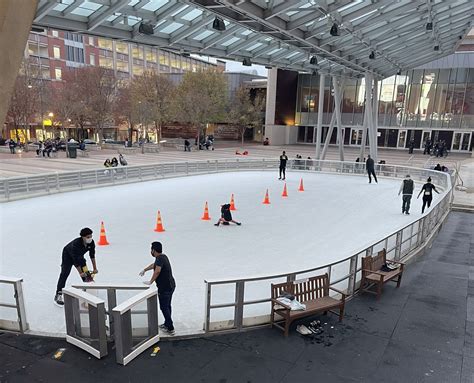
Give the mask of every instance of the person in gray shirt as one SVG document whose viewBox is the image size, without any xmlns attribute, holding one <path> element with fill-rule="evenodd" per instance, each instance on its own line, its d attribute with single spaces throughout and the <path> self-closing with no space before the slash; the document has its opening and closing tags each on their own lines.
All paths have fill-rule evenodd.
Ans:
<svg viewBox="0 0 474 383">
<path fill-rule="evenodd" d="M 410 205 L 414 189 L 414 183 L 409 174 L 408 173 L 403 181 L 402 181 L 398 194 L 399 196 L 402 192 L 402 214 L 404 214 L 409 215 Z"/>
</svg>

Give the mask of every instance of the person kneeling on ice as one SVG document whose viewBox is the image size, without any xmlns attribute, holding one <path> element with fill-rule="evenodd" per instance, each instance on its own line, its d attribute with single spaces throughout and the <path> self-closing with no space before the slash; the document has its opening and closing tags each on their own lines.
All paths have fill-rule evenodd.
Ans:
<svg viewBox="0 0 474 383">
<path fill-rule="evenodd" d="M 231 205 L 229 204 L 223 204 L 225 205 L 221 205 L 221 217 L 215 225 L 215 226 L 219 226 L 221 222 L 224 225 L 229 225 L 230 222 L 234 223 L 237 225 L 241 225 L 241 223 L 236 221 L 232 219 L 232 215 L 230 209 Z"/>
<path fill-rule="evenodd" d="M 93 231 L 89 228 L 83 228 L 80 232 L 80 237 L 75 239 L 66 245 L 63 249 L 62 256 L 61 271 L 57 285 L 56 294 L 54 300 L 57 305 L 63 307 L 64 303 L 62 295 L 62 290 L 65 286 L 68 277 L 71 271 L 73 264 L 84 282 L 93 282 L 92 274 L 97 274 L 98 272 L 95 259 L 95 244 L 92 235 Z M 92 273 L 88 270 L 84 256 L 85 252 L 88 252 L 93 265 L 93 269 Z"/>
</svg>

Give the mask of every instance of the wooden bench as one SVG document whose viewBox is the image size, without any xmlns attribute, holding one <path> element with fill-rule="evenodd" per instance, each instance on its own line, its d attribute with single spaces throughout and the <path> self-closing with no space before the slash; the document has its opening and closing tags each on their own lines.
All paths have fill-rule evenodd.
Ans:
<svg viewBox="0 0 474 383">
<path fill-rule="evenodd" d="M 382 271 L 381 268 L 387 263 L 386 256 L 386 249 L 384 248 L 383 250 L 379 251 L 377 255 L 364 257 L 362 259 L 362 275 L 360 289 L 361 292 L 367 292 L 376 294 L 378 300 L 382 293 L 383 285 L 388 282 L 392 281 L 397 283 L 397 289 L 400 285 L 404 267 L 404 263 L 390 260 L 389 263 L 400 264 L 399 268 L 389 271 Z M 369 290 L 374 286 L 377 287 L 376 291 Z"/>
<path fill-rule="evenodd" d="M 327 273 L 326 274 L 296 281 L 271 285 L 271 326 L 275 326 L 283 330 L 285 336 L 288 336 L 289 328 L 293 321 L 305 317 L 311 316 L 318 313 L 324 312 L 325 314 L 332 309 L 339 309 L 339 322 L 343 319 L 345 300 L 345 294 L 329 285 L 329 277 Z M 306 305 L 306 310 L 290 310 L 290 307 L 278 301 L 277 298 L 288 293 L 294 295 L 296 300 Z M 331 289 L 341 295 L 341 300 L 328 296 Z M 275 319 L 276 314 L 285 320 L 283 324 L 278 323 Z"/>
</svg>

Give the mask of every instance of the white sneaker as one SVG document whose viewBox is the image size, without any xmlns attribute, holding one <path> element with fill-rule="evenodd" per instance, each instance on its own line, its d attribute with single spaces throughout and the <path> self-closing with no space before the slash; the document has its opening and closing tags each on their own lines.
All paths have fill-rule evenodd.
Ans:
<svg viewBox="0 0 474 383">
<path fill-rule="evenodd" d="M 62 295 L 63 294 L 57 293 L 54 298 L 54 301 L 56 305 L 60 307 L 64 307 L 64 303 Z"/>
</svg>

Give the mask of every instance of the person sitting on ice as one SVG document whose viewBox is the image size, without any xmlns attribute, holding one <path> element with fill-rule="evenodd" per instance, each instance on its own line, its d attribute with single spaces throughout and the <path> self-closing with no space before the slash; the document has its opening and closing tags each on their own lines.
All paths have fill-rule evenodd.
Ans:
<svg viewBox="0 0 474 383">
<path fill-rule="evenodd" d="M 114 167 L 118 167 L 118 161 L 116 157 L 113 157 L 111 161 L 111 166 Z"/>
<path fill-rule="evenodd" d="M 263 142 L 263 145 L 266 146 L 270 145 L 269 144 L 269 140 L 267 136 Z"/>
<path fill-rule="evenodd" d="M 224 225 L 229 225 L 230 222 L 235 223 L 235 224 L 240 226 L 242 224 L 232 219 L 232 215 L 230 209 L 231 205 L 229 204 L 223 204 L 225 205 L 221 205 L 221 217 L 215 225 L 215 226 L 219 226 L 221 222 Z"/>
<path fill-rule="evenodd" d="M 112 167 L 112 165 L 110 159 L 107 158 L 104 163 L 104 166 L 107 168 Z"/>
</svg>

